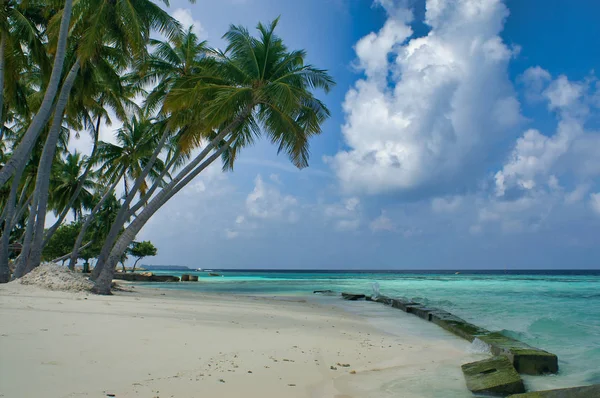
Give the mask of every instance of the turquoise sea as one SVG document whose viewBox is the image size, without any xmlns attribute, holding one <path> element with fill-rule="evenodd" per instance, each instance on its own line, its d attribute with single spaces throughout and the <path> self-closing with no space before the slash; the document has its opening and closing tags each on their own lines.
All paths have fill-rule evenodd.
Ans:
<svg viewBox="0 0 600 398">
<path fill-rule="evenodd" d="M 344 291 L 371 294 L 377 287 L 381 294 L 396 297 L 404 297 L 449 311 L 475 324 L 491 330 L 496 330 L 558 355 L 560 370 L 559 375 L 526 378 L 526 382 L 535 389 L 564 387 L 600 383 L 600 270 L 586 271 L 462 271 L 458 274 L 453 271 L 394 271 L 372 272 L 308 271 L 217 271 L 223 277 L 210 277 L 204 272 L 191 272 L 200 276 L 200 283 L 151 284 L 159 288 L 194 290 L 204 292 L 250 295 L 301 295 L 320 300 L 311 292 L 318 290 Z M 333 300 L 342 307 L 348 308 L 353 303 Z M 389 308 L 389 317 L 393 318 L 396 310 Z M 182 272 L 156 272 L 180 275 Z M 369 311 L 369 306 L 361 306 L 365 311 Z"/>
</svg>

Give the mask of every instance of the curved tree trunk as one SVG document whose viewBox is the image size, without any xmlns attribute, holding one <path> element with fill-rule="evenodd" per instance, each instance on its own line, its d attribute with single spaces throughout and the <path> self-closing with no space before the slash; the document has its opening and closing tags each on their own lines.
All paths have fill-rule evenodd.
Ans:
<svg viewBox="0 0 600 398">
<path fill-rule="evenodd" d="M 10 238 L 10 234 L 13 228 L 13 219 L 16 203 L 17 190 L 22 176 L 23 170 L 21 167 L 14 177 L 8 199 L 5 205 L 4 224 L 0 247 L 0 283 L 7 283 L 10 276 L 10 271 L 8 261 Z"/>
<path fill-rule="evenodd" d="M 134 273 L 135 271 L 135 270 L 137 263 L 144 257 L 141 257 L 137 258 L 133 265 L 132 270 L 131 272 Z"/>
<path fill-rule="evenodd" d="M 91 279 L 94 280 L 98 277 L 102 269 L 104 263 L 109 254 L 111 249 L 118 237 L 122 227 L 127 221 L 129 217 L 129 206 L 135 197 L 137 192 L 152 168 L 162 149 L 170 133 L 165 129 L 154 152 L 138 178 L 134 182 L 131 191 L 127 192 L 127 183 L 125 173 L 123 175 L 125 186 L 125 200 L 118 212 L 103 246 L 95 266 L 92 272 Z"/>
<path fill-rule="evenodd" d="M 36 215 L 36 222 L 32 244 L 25 273 L 29 272 L 40 264 L 43 246 L 44 236 L 44 232 L 49 192 L 49 187 L 52 164 L 54 159 L 63 121 L 63 117 L 70 93 L 80 68 L 80 62 L 78 58 L 71 68 L 63 84 L 57 101 L 52 124 L 43 151 L 40 161 L 36 180 L 35 191 L 38 197 Z"/>
<path fill-rule="evenodd" d="M 93 220 L 94 215 L 98 212 L 102 205 L 106 200 L 112 193 L 116 187 L 120 179 L 118 177 L 111 187 L 109 187 L 102 197 L 92 210 L 89 215 L 87 215 L 84 223 L 77 237 L 70 257 L 70 261 L 68 267 L 69 269 L 74 270 L 77 262 L 80 249 L 82 243 L 85 235 L 90 225 Z"/>
<path fill-rule="evenodd" d="M 6 37 L 6 33 L 2 32 L 0 40 L 0 142 L 3 138 L 3 134 L 4 128 L 3 124 L 4 96 L 4 87 L 5 65 L 5 57 Z"/>
<path fill-rule="evenodd" d="M 110 294 L 111 284 L 115 268 L 124 252 L 134 239 L 141 229 L 154 214 L 172 197 L 203 170 L 207 167 L 215 160 L 228 148 L 230 142 L 226 145 L 224 145 L 220 148 L 204 162 L 184 178 L 179 180 L 180 184 L 175 183 L 170 189 L 163 189 L 153 198 L 140 214 L 125 230 L 119 237 L 112 249 L 98 276 L 95 281 L 94 293 L 103 294 Z"/>
<path fill-rule="evenodd" d="M 33 233 L 35 221 L 35 209 L 37 206 L 36 197 L 34 197 L 30 210 L 27 224 L 23 241 L 22 249 L 16 264 L 15 271 L 13 275 L 13 280 L 22 277 L 25 273 L 26 270 Z"/>
<path fill-rule="evenodd" d="M 129 210 L 129 206 L 141 184 L 148 173 L 154 161 L 163 147 L 159 144 L 151 160 L 140 177 L 137 179 L 132 191 L 121 208 L 105 242 L 102 248 L 92 275 L 91 279 L 95 280 L 99 277 L 115 243 L 119 237 L 119 234 L 127 219 L 135 213 Z M 184 167 L 170 182 L 167 186 L 162 189 L 150 203 L 159 197 L 164 192 L 172 189 L 199 165 L 202 161 L 228 134 L 241 125 L 245 118 L 251 114 L 253 106 L 249 106 L 243 111 L 208 144 L 194 160 Z M 161 145 L 167 137 L 163 134 L 161 141 Z M 114 270 L 114 263 L 110 273 L 112 279 L 112 274 Z M 221 153 L 226 148 L 222 148 Z M 138 206 L 133 206 L 137 210 Z"/>
<path fill-rule="evenodd" d="M 43 98 L 40 108 L 31 122 L 21 141 L 6 164 L 0 171 L 0 186 L 4 185 L 18 170 L 24 167 L 30 155 L 34 145 L 51 115 L 51 110 L 60 84 L 66 52 L 67 39 L 72 10 L 72 0 L 65 0 L 54 61 L 50 79 Z"/>
<path fill-rule="evenodd" d="M 88 163 L 84 172 L 79 179 L 78 184 L 68 203 L 63 210 L 54 224 L 46 232 L 43 239 L 42 248 L 46 246 L 50 240 L 52 236 L 60 226 L 69 212 L 69 210 L 81 192 L 91 169 L 92 165 L 91 159 L 94 157 L 98 147 L 99 127 L 101 119 L 98 115 L 95 131 L 94 141 L 92 151 L 91 151 Z M 75 220 L 77 220 L 77 214 L 75 214 Z"/>
</svg>

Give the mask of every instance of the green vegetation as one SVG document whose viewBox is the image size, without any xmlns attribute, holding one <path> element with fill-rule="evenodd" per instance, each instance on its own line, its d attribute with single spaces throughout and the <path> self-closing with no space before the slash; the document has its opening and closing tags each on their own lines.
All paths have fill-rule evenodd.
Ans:
<svg viewBox="0 0 600 398">
<path fill-rule="evenodd" d="M 127 250 L 127 254 L 137 258 L 132 267 L 132 272 L 135 272 L 135 268 L 138 261 L 146 257 L 151 256 L 155 256 L 157 253 L 157 248 L 149 241 L 143 241 L 141 242 L 132 242 L 130 246 Z"/>
<path fill-rule="evenodd" d="M 256 36 L 244 27 L 232 25 L 224 35 L 225 47 L 219 50 L 198 39 L 189 26 L 182 26 L 152 0 L 61 2 L 7 0 L 0 12 L 0 283 L 23 276 L 44 261 L 68 257 L 68 266 L 73 270 L 79 260 L 96 260 L 92 275 L 97 293 L 109 294 L 114 268 L 129 255 L 140 259 L 157 253 L 151 242 L 135 242 L 135 237 L 151 217 L 187 184 L 214 162 L 221 159 L 224 171 L 232 171 L 240 151 L 262 138 L 269 140 L 299 168 L 308 166 L 310 137 L 321 133 L 321 124 L 330 116 L 327 107 L 314 95 L 315 91 L 327 92 L 335 84 L 326 71 L 307 64 L 304 50 L 289 50 L 276 32 L 278 21 L 257 25 Z M 86 155 L 68 150 L 69 137 L 90 134 L 92 150 Z M 102 141 L 100 127 L 118 124 L 123 126 L 110 132 L 114 139 Z M 58 220 L 48 228 L 45 215 L 52 211 Z M 11 276 L 7 259 L 15 258 L 16 268 Z M 150 39 L 158 33 L 165 41 Z"/>
</svg>

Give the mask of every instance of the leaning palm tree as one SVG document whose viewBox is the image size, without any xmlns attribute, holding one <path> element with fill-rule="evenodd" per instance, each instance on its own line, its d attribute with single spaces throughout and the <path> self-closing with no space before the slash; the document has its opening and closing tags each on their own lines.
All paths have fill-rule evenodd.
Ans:
<svg viewBox="0 0 600 398">
<path fill-rule="evenodd" d="M 135 180 L 142 175 L 143 170 L 153 153 L 159 139 L 157 124 L 154 119 L 143 115 L 139 117 L 134 116 L 130 121 L 126 121 L 122 127 L 115 133 L 116 143 L 100 142 L 96 161 L 101 164 L 100 171 L 108 181 L 124 176 L 123 181 L 125 196 L 129 195 L 129 187 L 130 181 Z M 148 176 L 152 180 L 156 179 L 164 168 L 162 160 L 158 159 L 152 167 Z M 140 194 L 144 195 L 148 187 L 148 181 L 144 180 L 140 188 Z"/>
<path fill-rule="evenodd" d="M 54 57 L 54 61 L 48 83 L 45 87 L 44 96 L 36 113 L 28 127 L 22 139 L 14 150 L 10 158 L 0 170 L 0 185 L 4 185 L 11 177 L 15 176 L 15 180 L 19 180 L 24 167 L 35 144 L 35 143 L 42 132 L 51 114 L 55 98 L 59 89 L 67 50 L 67 39 L 71 17 L 73 2 L 72 0 L 66 0 L 62 9 L 58 14 L 50 5 L 48 12 L 55 13 L 58 28 L 55 36 Z M 9 4 L 20 4 L 20 2 L 10 1 Z M 44 4 L 44 2 L 37 2 L 33 1 L 32 3 L 37 3 Z M 13 14 L 18 18 L 21 16 Z M 36 24 L 29 24 L 33 27 Z M 11 14 L 6 13 L 7 17 Z M 1 28 L 4 32 L 5 27 Z"/>
<path fill-rule="evenodd" d="M 52 124 L 41 161 L 40 170 L 36 180 L 36 197 L 33 201 L 36 210 L 34 242 L 30 253 L 24 253 L 28 260 L 27 272 L 39 264 L 44 240 L 44 230 L 49 182 L 49 170 L 56 144 L 57 128 L 62 124 L 71 90 L 80 71 L 103 54 L 107 45 L 124 55 L 129 59 L 133 59 L 146 56 L 146 45 L 149 40 L 151 31 L 156 30 L 170 37 L 181 29 L 176 20 L 150 0 L 129 0 L 125 1 L 95 0 L 73 3 L 69 0 L 63 10 L 55 13 L 48 24 L 48 32 L 49 44 L 52 49 L 57 36 L 59 49 L 62 44 L 63 23 L 73 12 L 73 22 L 70 27 L 70 43 L 65 48 L 67 56 L 61 55 L 66 65 L 63 79 L 59 73 L 58 80 L 62 83 L 54 106 Z M 31 131 L 33 125 L 46 122 L 47 116 L 43 121 L 36 115 L 22 141 L 0 172 L 0 185 L 13 174 L 20 178 L 24 159 L 40 133 Z M 44 108 L 49 91 L 47 89 L 40 111 Z M 48 85 L 54 87 L 54 69 Z M 168 5 L 168 1 L 162 1 Z"/>
<path fill-rule="evenodd" d="M 232 26 L 224 36 L 229 44 L 224 52 L 215 51 L 213 56 L 206 59 L 200 73 L 179 79 L 168 94 L 162 111 L 169 120 L 171 130 L 185 129 L 197 139 L 186 141 L 191 145 L 202 145 L 203 149 L 164 186 L 143 208 L 117 239 L 117 235 L 123 224 L 115 223 L 112 227 L 98 260 L 97 267 L 102 267 L 96 279 L 95 291 L 102 294 L 109 294 L 113 272 L 121 256 L 140 230 L 157 210 L 214 161 L 223 155 L 226 168 L 232 168 L 239 151 L 244 147 L 250 145 L 262 135 L 278 146 L 278 150 L 286 153 L 294 165 L 301 168 L 308 166 L 309 148 L 309 138 L 321 132 L 321 126 L 330 114 L 325 105 L 314 96 L 312 90 L 321 89 L 328 91 L 334 83 L 326 71 L 305 64 L 305 51 L 289 51 L 274 31 L 278 20 L 266 26 L 258 24 L 259 37 L 253 37 L 244 27 Z M 132 217 L 137 206 L 133 204 L 128 213 Z"/>
<path fill-rule="evenodd" d="M 72 211 L 75 222 L 81 219 L 84 209 L 91 209 L 93 201 L 93 193 L 97 186 L 92 175 L 89 174 L 82 183 L 81 180 L 87 165 L 87 158 L 76 151 L 73 153 L 69 153 L 63 162 L 54 163 L 55 171 L 51 178 L 51 183 L 52 187 L 50 201 L 51 207 L 57 216 L 66 210 Z M 74 201 L 70 200 L 78 189 L 79 191 Z M 79 190 L 80 182 L 83 186 Z"/>
<path fill-rule="evenodd" d="M 162 41 L 156 40 L 149 41 L 154 50 L 146 59 L 142 59 L 137 66 L 137 71 L 131 74 L 130 78 L 142 87 L 154 86 L 145 99 L 143 105 L 146 110 L 152 113 L 162 107 L 165 98 L 178 79 L 195 75 L 200 73 L 203 61 L 209 51 L 206 41 L 200 41 L 196 34 L 192 33 L 192 26 L 185 31 L 181 31 L 169 40 Z"/>
</svg>

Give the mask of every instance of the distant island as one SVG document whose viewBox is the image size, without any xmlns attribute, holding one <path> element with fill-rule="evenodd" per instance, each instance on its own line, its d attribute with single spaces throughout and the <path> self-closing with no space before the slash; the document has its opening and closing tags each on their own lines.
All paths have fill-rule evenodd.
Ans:
<svg viewBox="0 0 600 398">
<path fill-rule="evenodd" d="M 146 270 L 162 270 L 181 271 L 185 271 L 192 270 L 192 269 L 186 266 L 174 265 L 144 265 L 144 264 L 140 267 Z"/>
</svg>

